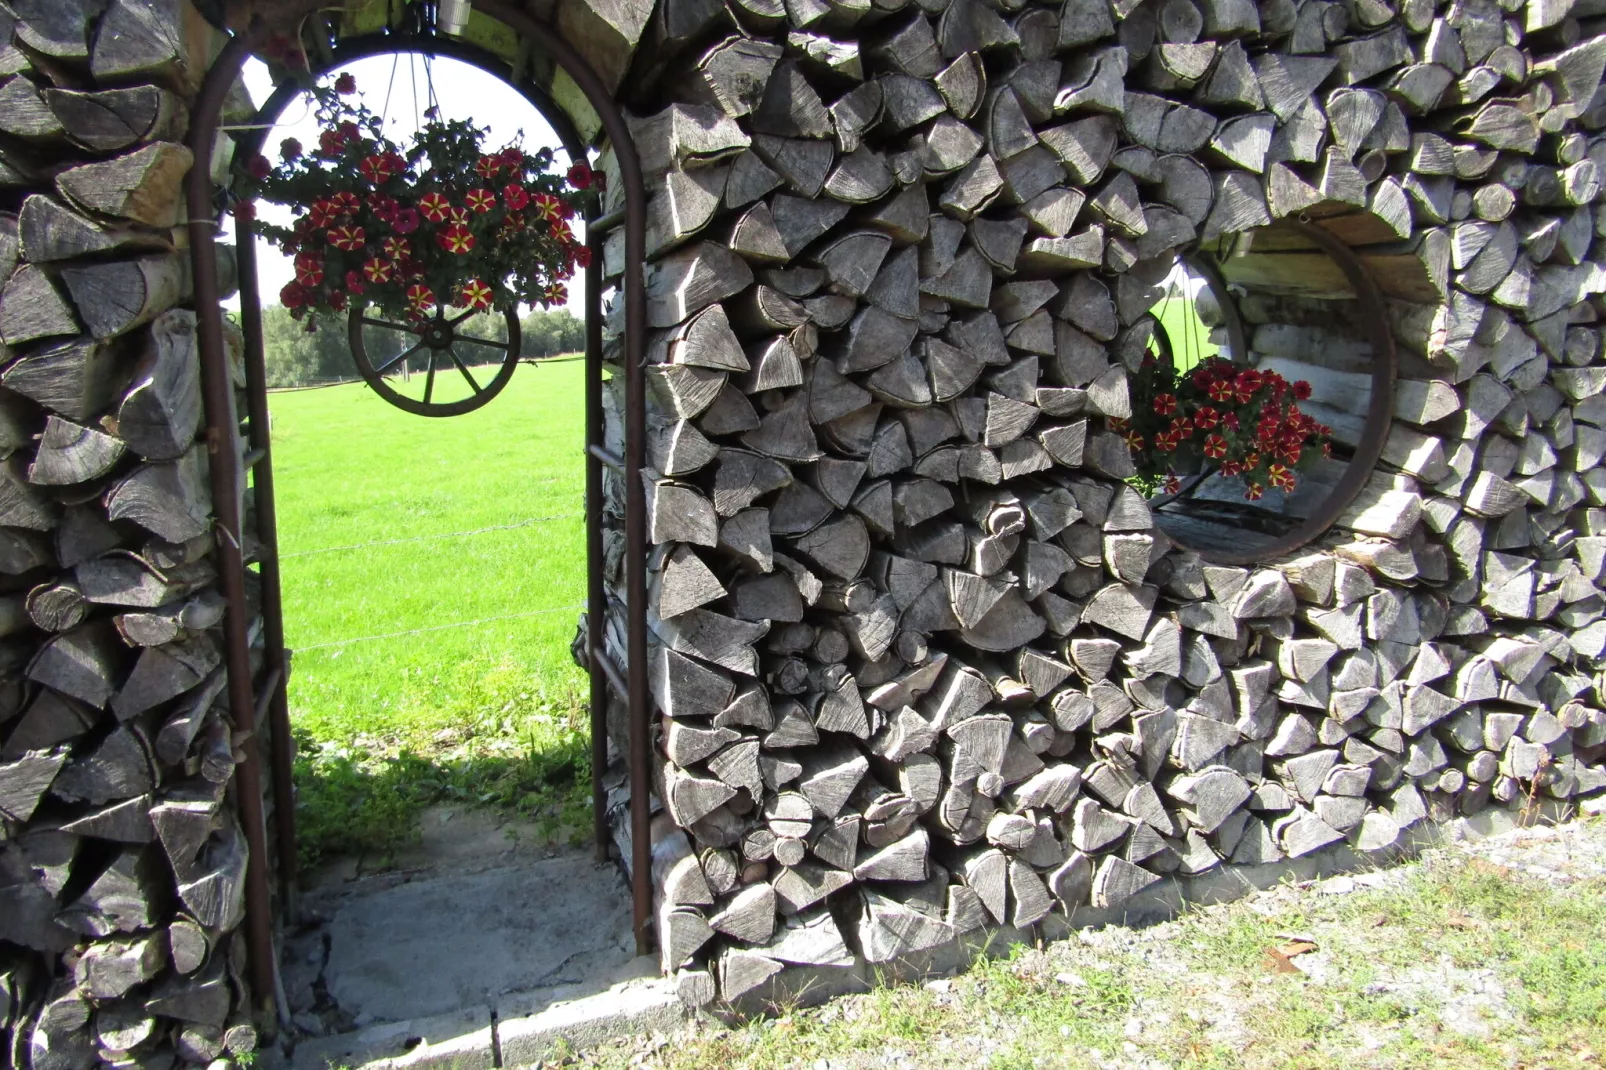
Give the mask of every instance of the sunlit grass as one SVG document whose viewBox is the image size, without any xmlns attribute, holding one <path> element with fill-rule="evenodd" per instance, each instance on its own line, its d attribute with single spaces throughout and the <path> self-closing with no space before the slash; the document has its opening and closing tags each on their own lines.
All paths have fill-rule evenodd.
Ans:
<svg viewBox="0 0 1606 1070">
<path fill-rule="evenodd" d="M 289 689 L 292 718 L 312 756 L 356 763 L 368 774 L 383 774 L 376 762 L 409 754 L 446 765 L 497 752 L 506 761 L 577 755 L 583 677 L 568 655 L 584 590 L 583 362 L 522 366 L 505 391 L 486 407 L 463 416 L 432 420 L 399 411 L 359 384 L 270 395 L 287 645 L 295 651 Z M 347 828 L 364 822 L 348 791 L 337 808 Z M 501 789 L 481 788 L 488 801 L 518 803 Z M 392 812 L 373 824 L 376 836 L 402 819 Z M 318 785 L 304 784 L 302 806 L 317 805 Z M 303 818 L 303 827 L 338 829 L 315 814 Z M 304 761 L 304 780 L 318 771 Z"/>
</svg>

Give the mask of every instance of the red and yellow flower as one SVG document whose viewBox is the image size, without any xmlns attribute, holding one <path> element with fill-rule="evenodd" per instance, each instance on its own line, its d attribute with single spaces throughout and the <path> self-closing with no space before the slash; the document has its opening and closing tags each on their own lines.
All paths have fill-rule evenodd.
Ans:
<svg viewBox="0 0 1606 1070">
<path fill-rule="evenodd" d="M 473 212 L 481 214 L 488 213 L 496 207 L 497 203 L 495 195 L 491 190 L 484 188 L 477 188 L 470 191 L 466 196 L 465 201 L 467 208 Z"/>
<path fill-rule="evenodd" d="M 363 269 L 364 275 L 369 282 L 377 284 L 387 283 L 394 277 L 395 269 L 394 263 L 379 257 L 371 257 L 364 262 Z"/>
<path fill-rule="evenodd" d="M 431 222 L 439 223 L 446 220 L 451 206 L 447 198 L 439 192 L 431 192 L 420 198 L 417 208 L 423 217 Z"/>
<path fill-rule="evenodd" d="M 473 250 L 477 239 L 465 224 L 455 223 L 440 231 L 439 236 L 439 242 L 447 251 L 457 255 L 464 255 Z"/>
<path fill-rule="evenodd" d="M 522 211 L 530 202 L 530 196 L 527 190 L 521 185 L 516 182 L 505 185 L 502 191 L 502 198 L 504 206 L 510 211 Z"/>
<path fill-rule="evenodd" d="M 459 293 L 459 306 L 477 310 L 485 310 L 491 308 L 494 294 L 490 286 L 481 279 L 473 278 L 463 284 Z"/>
<path fill-rule="evenodd" d="M 422 283 L 416 283 L 408 287 L 406 294 L 406 298 L 411 309 L 415 312 L 424 312 L 434 304 L 435 296 L 430 287 Z"/>
<path fill-rule="evenodd" d="M 1205 456 L 1211 459 L 1220 459 L 1226 456 L 1229 448 L 1227 440 L 1221 434 L 1210 434 L 1203 442 L 1202 450 Z"/>
<path fill-rule="evenodd" d="M 343 251 L 357 251 L 364 246 L 366 238 L 364 228 L 357 226 L 344 225 L 330 229 L 326 234 L 331 244 Z"/>
</svg>

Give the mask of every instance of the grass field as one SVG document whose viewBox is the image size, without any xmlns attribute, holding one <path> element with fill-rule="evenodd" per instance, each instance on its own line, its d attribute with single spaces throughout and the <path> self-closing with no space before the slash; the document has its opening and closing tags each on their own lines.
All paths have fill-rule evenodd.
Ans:
<svg viewBox="0 0 1606 1070">
<path fill-rule="evenodd" d="M 1207 357 L 1217 354 L 1220 348 L 1209 341 L 1209 329 L 1196 317 L 1191 298 L 1174 297 L 1167 301 L 1164 297 L 1151 311 L 1158 318 L 1172 345 L 1174 366 L 1180 371 L 1187 371 Z"/>
<path fill-rule="evenodd" d="M 583 362 L 522 366 L 502 395 L 476 413 L 435 421 L 390 407 L 361 384 L 270 395 L 287 643 L 295 652 L 288 697 L 303 752 L 299 765 L 304 861 L 347 850 L 386 851 L 406 838 L 418 807 L 443 799 L 468 798 L 552 814 L 554 824 L 583 825 L 585 756 L 584 677 L 568 653 L 584 594 Z"/>
</svg>

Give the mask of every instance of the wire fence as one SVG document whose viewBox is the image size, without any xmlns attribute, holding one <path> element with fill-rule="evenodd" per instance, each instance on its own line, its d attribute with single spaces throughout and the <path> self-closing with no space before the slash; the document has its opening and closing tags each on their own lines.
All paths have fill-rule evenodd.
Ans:
<svg viewBox="0 0 1606 1070">
<path fill-rule="evenodd" d="M 460 628 L 501 621 L 527 618 L 585 609 L 585 602 L 576 604 L 510 614 L 506 614 L 426 627 L 300 646 L 293 648 L 298 652 L 346 646 L 352 644 L 385 639 L 391 639 Z"/>
<path fill-rule="evenodd" d="M 475 529 L 386 540 L 376 540 L 354 544 L 349 544 L 283 553 L 279 555 L 281 560 L 338 552 L 346 552 L 373 547 L 390 546 L 472 536 L 494 532 L 516 530 L 533 526 L 537 524 L 585 516 L 583 511 L 530 518 L 509 524 L 488 526 Z"/>
</svg>

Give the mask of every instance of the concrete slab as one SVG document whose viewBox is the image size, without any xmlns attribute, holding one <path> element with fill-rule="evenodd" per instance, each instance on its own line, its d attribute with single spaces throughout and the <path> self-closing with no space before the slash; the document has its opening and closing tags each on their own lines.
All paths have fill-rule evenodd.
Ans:
<svg viewBox="0 0 1606 1070">
<path fill-rule="evenodd" d="M 502 994 L 591 981 L 605 987 L 607 977 L 634 959 L 630 904 L 616 866 L 596 864 L 586 852 L 567 852 L 556 857 L 467 875 L 442 874 L 347 898 L 328 923 L 328 957 L 322 976 L 330 997 L 359 1024 L 432 1016 L 473 1005 L 489 1006 Z"/>
</svg>

